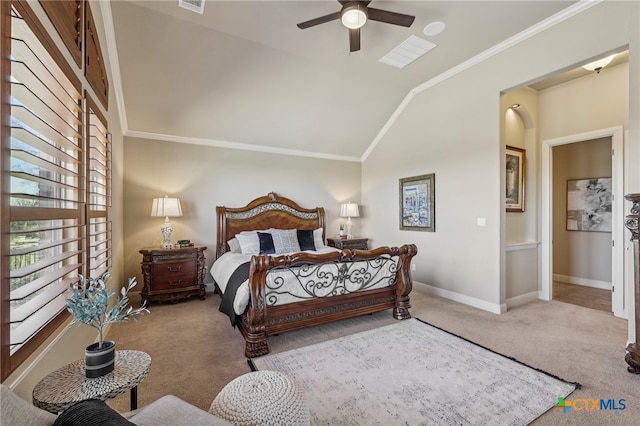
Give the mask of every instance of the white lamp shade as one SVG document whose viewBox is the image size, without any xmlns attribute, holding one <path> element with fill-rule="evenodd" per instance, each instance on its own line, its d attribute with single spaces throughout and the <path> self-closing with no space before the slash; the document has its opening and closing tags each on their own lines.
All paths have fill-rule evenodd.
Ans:
<svg viewBox="0 0 640 426">
<path fill-rule="evenodd" d="M 341 209 L 340 216 L 343 217 L 359 217 L 359 211 L 358 204 L 354 203 L 346 203 L 341 205 Z"/>
<path fill-rule="evenodd" d="M 181 217 L 182 213 L 180 201 L 178 198 L 170 198 L 166 196 L 163 198 L 157 198 L 153 199 L 151 214 L 152 217 Z"/>
</svg>

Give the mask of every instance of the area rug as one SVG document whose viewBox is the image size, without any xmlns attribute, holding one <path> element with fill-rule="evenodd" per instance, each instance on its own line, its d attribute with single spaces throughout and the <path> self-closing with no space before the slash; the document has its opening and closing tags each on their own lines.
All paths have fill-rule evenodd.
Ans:
<svg viewBox="0 0 640 426">
<path fill-rule="evenodd" d="M 305 392 L 311 413 L 311 425 L 526 425 L 554 406 L 560 397 L 565 398 L 580 384 L 568 382 L 496 353 L 416 319 L 409 319 L 394 324 L 280 353 L 266 355 L 249 361 L 253 370 L 275 370 L 289 374 L 295 378 Z"/>
</svg>

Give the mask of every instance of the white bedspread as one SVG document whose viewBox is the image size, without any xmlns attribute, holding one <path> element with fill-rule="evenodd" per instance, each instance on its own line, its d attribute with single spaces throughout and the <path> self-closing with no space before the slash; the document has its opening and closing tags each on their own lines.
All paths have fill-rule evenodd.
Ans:
<svg viewBox="0 0 640 426">
<path fill-rule="evenodd" d="M 365 261 L 347 262 L 347 264 L 331 263 L 320 266 L 316 265 L 308 269 L 319 268 L 319 275 L 315 275 L 317 271 L 310 269 L 308 278 L 304 269 L 297 274 L 286 268 L 269 271 L 267 275 L 267 281 L 266 304 L 271 305 L 279 305 L 317 297 L 327 297 L 366 289 L 381 288 L 391 285 L 395 280 L 395 273 L 397 265 L 397 259 L 386 257 Z M 225 293 L 228 281 L 238 266 L 250 260 L 253 255 L 227 252 L 217 259 L 211 269 L 211 273 L 221 291 Z M 247 279 L 238 289 L 233 305 L 234 312 L 239 315 L 243 313 L 250 300 L 249 284 Z M 309 252 L 319 254 L 338 250 L 330 247 L 325 247 L 316 251 Z"/>
</svg>

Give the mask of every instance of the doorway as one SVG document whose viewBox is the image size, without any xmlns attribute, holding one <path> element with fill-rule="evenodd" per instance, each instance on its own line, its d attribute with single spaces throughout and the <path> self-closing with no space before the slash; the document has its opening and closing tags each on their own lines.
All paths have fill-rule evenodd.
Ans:
<svg viewBox="0 0 640 426">
<path fill-rule="evenodd" d="M 623 128 L 619 126 L 555 139 L 545 140 L 542 144 L 542 230 L 541 249 L 542 255 L 541 298 L 545 300 L 551 300 L 553 295 L 554 273 L 554 260 L 558 261 L 558 257 L 554 250 L 567 250 L 565 246 L 554 240 L 556 227 L 574 227 L 567 225 L 569 215 L 567 211 L 567 205 L 557 200 L 567 196 L 566 192 L 554 195 L 554 170 L 557 175 L 558 170 L 554 168 L 554 159 L 556 155 L 560 161 L 561 150 L 553 151 L 557 148 L 570 150 L 566 146 L 572 144 L 576 144 L 605 139 L 610 140 L 611 152 L 611 190 L 613 194 L 611 206 L 611 235 L 600 236 L 600 239 L 610 238 L 611 246 L 610 252 L 611 302 L 612 311 L 616 317 L 626 318 L 626 310 L 624 304 L 624 278 L 623 257 L 624 253 L 623 232 Z M 569 284 L 591 284 L 594 288 L 601 284 L 597 279 Z M 581 232 L 581 234 L 596 234 L 591 232 Z M 582 176 L 585 178 L 598 176 Z M 574 238 L 573 244 L 577 243 Z"/>
</svg>

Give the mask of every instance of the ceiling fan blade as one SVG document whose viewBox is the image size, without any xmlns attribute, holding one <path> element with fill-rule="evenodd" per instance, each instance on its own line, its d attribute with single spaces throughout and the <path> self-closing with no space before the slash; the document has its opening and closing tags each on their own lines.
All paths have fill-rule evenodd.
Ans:
<svg viewBox="0 0 640 426">
<path fill-rule="evenodd" d="M 335 20 L 340 19 L 340 12 L 336 12 L 331 14 L 316 18 L 297 24 L 300 29 L 304 29 L 321 24 Z"/>
<path fill-rule="evenodd" d="M 414 21 L 415 17 L 410 15 L 407 15 L 389 11 L 372 8 L 368 8 L 368 19 L 381 22 L 402 26 L 406 27 L 410 27 Z"/>
<path fill-rule="evenodd" d="M 349 34 L 350 52 L 360 51 L 360 28 L 356 28 L 358 29 L 351 29 L 349 30 Z"/>
<path fill-rule="evenodd" d="M 339 3 L 344 6 L 345 5 L 348 3 L 354 3 L 354 0 L 338 0 Z M 357 1 L 357 3 L 359 3 L 364 6 L 367 6 L 370 2 L 371 4 L 371 0 L 363 0 L 361 1 Z"/>
</svg>

